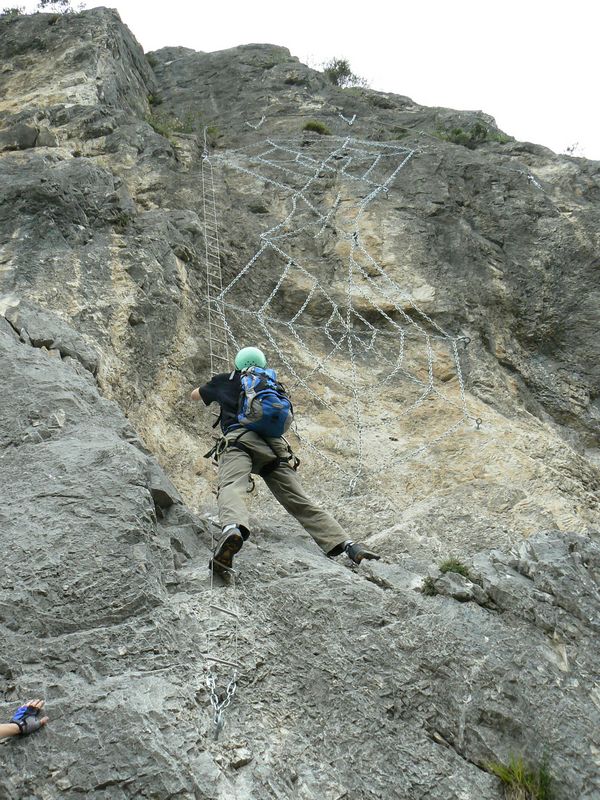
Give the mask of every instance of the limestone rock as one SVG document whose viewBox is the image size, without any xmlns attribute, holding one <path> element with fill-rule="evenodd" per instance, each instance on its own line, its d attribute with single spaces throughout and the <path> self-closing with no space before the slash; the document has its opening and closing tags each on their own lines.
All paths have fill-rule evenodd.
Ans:
<svg viewBox="0 0 600 800">
<path fill-rule="evenodd" d="M 34 128 L 22 124 L 18 124 L 7 129 L 0 131 L 0 152 L 14 150 L 22 150 L 34 147 L 38 136 L 38 131 Z"/>
<path fill-rule="evenodd" d="M 598 653 L 599 328 L 597 277 L 600 165 L 506 138 L 487 113 L 425 108 L 407 97 L 333 85 L 281 47 L 252 44 L 212 54 L 172 46 L 146 56 L 113 10 L 95 9 L 78 14 L 0 18 L 0 346 L 4 386 L 0 403 L 0 638 L 0 681 L 2 718 L 23 698 L 45 694 L 51 724 L 33 738 L 3 743 L 2 798 L 241 798 L 499 800 L 502 790 L 488 763 L 520 754 L 536 765 L 549 753 L 556 800 L 598 797 Z M 327 560 L 291 519 L 282 516 L 260 485 L 252 501 L 252 536 L 237 558 L 239 587 L 211 587 L 206 566 L 217 522 L 212 467 L 201 456 L 210 447 L 209 416 L 188 402 L 189 391 L 209 376 L 210 360 L 206 322 L 206 243 L 201 185 L 205 132 L 215 186 L 222 273 L 226 286 L 239 277 L 265 232 L 277 228 L 298 261 L 311 263 L 334 304 L 350 303 L 374 332 L 355 373 L 364 386 L 385 387 L 361 428 L 362 473 L 352 486 L 335 468 L 358 456 L 352 425 L 339 422 L 353 402 L 339 382 L 354 369 L 349 355 L 320 375 L 312 368 L 332 306 L 311 296 L 312 274 L 289 268 L 290 281 L 270 299 L 269 312 L 288 322 L 302 308 L 302 332 L 259 344 L 298 367 L 295 398 L 307 445 L 301 448 L 303 480 L 356 537 L 382 553 L 382 562 L 355 567 L 344 557 Z M 361 217 L 360 238 L 374 255 L 348 292 L 349 235 L 367 180 L 338 149 L 349 138 L 413 155 Z M 303 208 L 309 226 L 316 208 L 326 211 L 317 236 L 301 238 L 289 226 L 290 192 L 269 180 L 269 141 L 292 143 L 286 170 L 321 167 Z M 231 290 L 238 305 L 266 301 L 265 287 L 277 288 L 281 257 L 271 247 Z M 237 687 L 216 741 L 206 676 L 213 666 L 221 700 L 233 673 L 223 662 L 239 663 Z M 452 332 L 458 354 L 436 335 L 429 336 L 430 362 L 410 342 L 411 320 Z M 398 337 L 387 336 L 399 318 L 406 327 L 403 380 L 389 380 Z M 469 565 L 469 579 L 436 568 L 451 555 Z M 470 425 L 445 435 L 464 394 Z M 429 573 L 439 594 L 430 598 L 418 590 Z M 320 135 L 303 130 L 310 119 L 331 130 Z M 255 167 L 258 175 L 233 169 L 232 160 Z M 217 609 L 238 606 L 240 620 Z M 257 316 L 250 333 L 264 337 Z"/>
<path fill-rule="evenodd" d="M 4 313 L 5 318 L 19 334 L 35 347 L 44 348 L 57 351 L 61 357 L 72 357 L 81 363 L 85 369 L 95 375 L 98 369 L 99 356 L 95 349 L 87 343 L 85 339 L 54 313 L 45 311 L 34 304 L 25 300 L 21 300 L 15 305 L 9 306 Z M 9 303 L 14 301 L 9 297 Z"/>
</svg>

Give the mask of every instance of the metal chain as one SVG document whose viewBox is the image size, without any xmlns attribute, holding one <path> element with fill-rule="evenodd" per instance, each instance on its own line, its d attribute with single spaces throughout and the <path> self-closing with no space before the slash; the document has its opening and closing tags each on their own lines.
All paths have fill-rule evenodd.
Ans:
<svg viewBox="0 0 600 800">
<path fill-rule="evenodd" d="M 230 339 L 236 345 L 235 339 L 226 318 L 221 270 L 218 225 L 213 168 L 210 159 L 207 141 L 207 132 L 205 127 L 201 171 L 202 199 L 205 246 L 208 333 L 211 375 L 229 368 L 230 362 L 228 343 Z M 239 662 L 239 610 L 237 602 L 235 573 L 233 573 L 232 602 L 233 610 L 227 609 L 214 602 L 214 566 L 210 566 L 209 615 L 206 639 L 206 659 L 209 663 L 206 681 L 209 691 L 209 698 L 214 711 L 215 737 L 217 739 L 224 723 L 223 712 L 230 704 L 237 687 L 237 666 Z M 216 656 L 214 641 L 214 609 L 229 614 L 235 618 L 233 625 L 235 671 L 227 686 L 225 697 L 221 702 L 217 693 L 216 684 L 216 664 L 228 662 Z M 211 525 L 211 553 L 215 551 L 214 529 Z"/>
<path fill-rule="evenodd" d="M 260 120 L 257 124 L 253 124 L 248 121 L 245 122 L 246 125 L 256 130 L 262 126 L 266 119 L 267 118 L 263 115 Z"/>
<path fill-rule="evenodd" d="M 327 142 L 316 139 L 310 143 L 311 150 L 302 150 L 306 140 L 270 140 L 218 156 L 220 163 L 284 192 L 290 205 L 284 219 L 260 235 L 261 247 L 218 297 L 223 307 L 256 320 L 273 350 L 294 381 L 346 426 L 351 423 L 357 434 L 357 467 L 350 473 L 300 434 L 294 422 L 293 430 L 303 443 L 336 470 L 350 478 L 350 491 L 354 491 L 364 468 L 364 444 L 361 396 L 370 396 L 400 375 L 419 387 L 419 395 L 398 417 L 406 417 L 432 396 L 461 411 L 461 419 L 429 442 L 402 457 L 403 461 L 433 447 L 466 422 L 474 419 L 467 407 L 465 384 L 457 346 L 465 337 L 451 335 L 420 307 L 409 293 L 400 288 L 365 247 L 360 235 L 362 217 L 376 198 L 386 193 L 400 172 L 420 150 L 384 143 L 367 142 L 346 137 L 327 137 Z M 367 187 L 367 194 L 355 203 L 357 210 L 351 233 L 341 233 L 350 243 L 345 310 L 341 308 L 323 283 L 282 245 L 305 233 L 317 238 L 331 225 L 341 202 L 341 192 L 325 214 L 307 196 L 319 179 L 328 175 L 336 175 Z M 267 249 L 283 260 L 283 269 L 268 297 L 255 309 L 243 308 L 229 301 L 230 294 L 240 279 L 248 273 Z M 357 348 L 373 353 L 378 336 L 399 338 L 399 354 L 391 359 L 382 352 L 376 356 L 392 368 L 375 387 L 358 390 Z M 459 385 L 460 400 L 454 400 L 435 386 L 433 340 L 446 341 L 451 349 Z M 276 296 L 285 292 L 285 281 L 293 270 L 307 279 L 309 286 L 306 297 L 291 319 L 285 320 L 268 313 Z M 308 382 L 317 372 L 325 376 L 351 394 L 353 411 L 350 419 L 312 389 Z M 314 362 L 307 375 L 302 375 L 277 341 L 272 329 L 280 325 Z M 423 380 L 411 374 L 405 364 L 407 338 L 415 336 L 423 341 L 427 360 L 427 378 Z M 325 325 L 303 325 L 299 320 L 314 298 L 322 299 L 333 309 Z M 315 362 L 314 354 L 299 332 L 303 328 L 324 333 L 332 347 Z M 391 330 L 379 331 L 356 308 L 355 298 L 358 293 L 387 322 Z M 331 371 L 326 365 L 347 346 L 352 380 L 349 384 Z M 383 307 L 389 305 L 400 318 L 400 323 Z M 418 316 L 417 320 L 405 311 L 406 302 Z M 308 210 L 315 218 L 307 223 L 303 217 Z M 229 338 L 233 340 L 233 332 L 226 322 Z"/>
<path fill-rule="evenodd" d="M 237 672 L 234 673 L 226 688 L 224 698 L 220 701 L 216 686 L 216 678 L 215 674 L 212 670 L 208 672 L 206 682 L 209 692 L 209 699 L 214 711 L 213 720 L 215 727 L 215 739 L 217 739 L 223 727 L 224 723 L 223 711 L 231 704 L 237 688 Z"/>
<path fill-rule="evenodd" d="M 208 332 L 210 364 L 211 374 L 222 371 L 222 367 L 229 364 L 228 335 L 223 302 L 221 296 L 223 292 L 218 224 L 213 170 L 209 155 L 207 140 L 207 132 L 205 127 L 204 132 L 204 146 L 201 163 L 202 204 L 204 228 Z"/>
<path fill-rule="evenodd" d="M 237 592 L 237 578 L 234 569 L 230 573 L 230 595 L 231 604 L 229 608 L 222 605 L 222 591 L 219 592 L 219 603 L 215 603 L 214 580 L 214 566 L 211 565 L 210 574 L 209 603 L 209 617 L 206 638 L 207 643 L 206 652 L 206 659 L 209 663 L 206 678 L 206 682 L 209 692 L 209 699 L 214 711 L 215 737 L 217 740 L 224 724 L 223 712 L 230 705 L 237 688 L 239 663 L 239 621 L 240 613 Z M 222 656 L 224 648 L 222 642 L 216 655 L 215 639 L 213 635 L 216 631 L 215 624 L 215 611 L 235 618 L 232 626 L 233 636 L 233 663 Z M 224 700 L 220 700 L 217 690 L 217 666 L 220 664 L 233 668 L 233 673 L 226 687 Z M 211 553 L 215 551 L 214 531 L 211 525 Z"/>
<path fill-rule="evenodd" d="M 358 373 L 353 345 L 352 326 L 352 319 L 353 301 L 352 297 L 353 281 L 353 268 L 352 261 L 350 258 L 348 266 L 347 299 L 347 326 L 349 334 L 346 338 L 348 343 L 348 352 L 350 357 L 351 365 L 352 394 L 355 416 L 355 423 L 357 430 L 357 466 L 356 471 L 349 484 L 349 493 L 353 494 L 363 470 L 363 431 L 361 409 L 358 393 Z"/>
</svg>

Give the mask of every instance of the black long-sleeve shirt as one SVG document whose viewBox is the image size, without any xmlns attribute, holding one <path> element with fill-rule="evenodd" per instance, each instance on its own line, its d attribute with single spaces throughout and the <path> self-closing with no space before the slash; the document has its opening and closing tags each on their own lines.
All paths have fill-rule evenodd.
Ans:
<svg viewBox="0 0 600 800">
<path fill-rule="evenodd" d="M 219 404 L 221 411 L 220 425 L 223 432 L 235 427 L 240 427 L 237 418 L 240 396 L 242 389 L 240 371 L 236 370 L 232 373 L 220 373 L 212 377 L 209 382 L 199 387 L 199 393 L 206 407 L 215 401 Z"/>
</svg>

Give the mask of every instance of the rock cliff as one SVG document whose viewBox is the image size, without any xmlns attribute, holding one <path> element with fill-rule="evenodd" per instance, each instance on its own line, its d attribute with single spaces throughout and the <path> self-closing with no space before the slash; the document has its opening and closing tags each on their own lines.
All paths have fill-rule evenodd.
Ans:
<svg viewBox="0 0 600 800">
<path fill-rule="evenodd" d="M 504 790 L 489 765 L 520 755 L 535 766 L 547 761 L 555 798 L 591 800 L 600 794 L 599 688 L 600 287 L 599 282 L 600 164 L 512 140 L 484 113 L 422 107 L 408 98 L 361 88 L 341 89 L 279 47 L 253 44 L 213 54 L 169 47 L 146 56 L 114 11 L 96 9 L 76 14 L 0 17 L 0 343 L 5 381 L 0 408 L 2 520 L 0 699 L 4 714 L 25 696 L 45 696 L 52 724 L 33 739 L 2 744 L 1 798 L 242 798 L 495 800 Z M 259 486 L 252 499 L 253 537 L 240 554 L 238 587 L 210 587 L 206 566 L 216 523 L 213 469 L 201 455 L 210 447 L 210 415 L 186 399 L 211 369 L 207 330 L 206 205 L 215 202 L 230 341 L 257 340 L 295 387 L 304 481 L 353 534 L 381 551 L 384 560 L 368 566 L 327 559 Z M 208 655 L 240 664 L 240 680 L 216 740 L 206 682 Z M 465 575 L 438 566 L 451 557 L 463 564 Z M 238 609 L 240 623 L 210 606 Z M 221 693 L 232 669 L 220 665 Z M 215 195 L 206 185 L 210 164 Z"/>
</svg>

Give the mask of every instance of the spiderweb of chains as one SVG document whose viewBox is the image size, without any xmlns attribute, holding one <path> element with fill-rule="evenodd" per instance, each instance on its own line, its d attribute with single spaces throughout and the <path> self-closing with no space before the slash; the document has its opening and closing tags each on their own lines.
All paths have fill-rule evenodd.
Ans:
<svg viewBox="0 0 600 800">
<path fill-rule="evenodd" d="M 411 294 L 396 284 L 375 257 L 370 235 L 377 206 L 417 153 L 394 143 L 366 142 L 347 137 L 307 135 L 300 139 L 269 140 L 210 158 L 215 164 L 238 174 L 243 192 L 256 192 L 254 211 L 265 213 L 269 204 L 283 209 L 281 221 L 261 233 L 250 259 L 210 302 L 222 317 L 229 341 L 236 348 L 259 341 L 267 348 L 272 363 L 279 360 L 291 388 L 327 417 L 327 428 L 336 427 L 342 442 L 325 453 L 308 431 L 305 417 L 298 415 L 294 431 L 308 448 L 346 478 L 351 492 L 366 471 L 371 477 L 385 467 L 379 453 L 370 458 L 365 446 L 365 430 L 382 425 L 381 397 L 385 394 L 403 404 L 387 421 L 399 434 L 394 463 L 414 457 L 474 420 L 467 407 L 460 354 L 467 337 L 451 335 L 418 306 Z M 444 429 L 425 441 L 410 440 L 401 434 L 402 420 L 427 402 L 436 401 L 455 413 Z M 434 374 L 437 359 L 445 361 L 445 384 Z M 458 389 L 452 392 L 447 389 L 449 363 Z"/>
<path fill-rule="evenodd" d="M 399 385 L 402 408 L 394 409 L 391 424 L 398 428 L 402 420 L 433 398 L 457 413 L 441 433 L 410 448 L 398 438 L 397 460 L 404 460 L 433 445 L 472 419 L 467 409 L 459 353 L 461 338 L 447 333 L 414 302 L 414 298 L 391 279 L 374 256 L 368 235 L 372 221 L 370 213 L 414 157 L 416 152 L 392 143 L 374 143 L 345 138 L 306 135 L 300 140 L 263 141 L 240 150 L 210 156 L 205 144 L 202 166 L 211 365 L 229 364 L 229 349 L 256 343 L 268 351 L 270 363 L 279 366 L 297 405 L 316 408 L 317 434 L 304 411 L 298 417 L 293 430 L 311 451 L 342 475 L 352 492 L 363 473 L 373 476 L 387 465 L 365 445 L 365 429 L 381 426 L 380 396 L 393 393 Z M 240 662 L 252 657 L 253 643 L 238 641 L 239 599 L 236 580 L 231 593 L 218 604 L 211 598 L 211 632 L 207 632 L 208 686 L 217 736 L 226 710 L 236 690 Z M 250 210 L 262 215 L 273 208 L 279 221 L 264 230 L 248 253 L 249 258 L 228 283 L 222 283 L 220 246 L 213 177 L 213 164 L 236 177 L 236 189 L 251 200 Z M 433 367 L 444 351 L 455 372 L 459 389 L 453 395 L 441 389 Z M 217 689 L 217 665 L 234 668 L 226 688 Z M 319 442 L 318 424 L 328 432 L 335 428 L 339 441 Z M 234 635 L 226 646 L 221 636 L 221 614 L 231 622 L 224 628 Z"/>
</svg>

